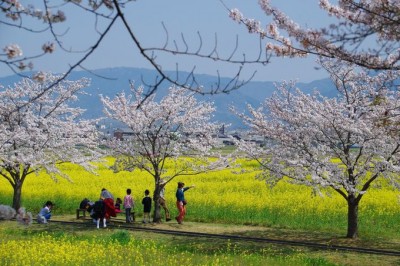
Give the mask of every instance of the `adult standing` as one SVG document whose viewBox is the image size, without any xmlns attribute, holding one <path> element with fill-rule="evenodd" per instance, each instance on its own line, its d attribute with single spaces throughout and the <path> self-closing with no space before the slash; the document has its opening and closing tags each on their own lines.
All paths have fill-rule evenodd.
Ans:
<svg viewBox="0 0 400 266">
<path fill-rule="evenodd" d="M 114 202 L 114 197 L 107 189 L 103 188 L 100 195 L 100 198 L 103 199 L 105 206 L 105 217 L 108 221 L 110 218 L 111 217 L 116 217 L 116 214 Z"/>
<path fill-rule="evenodd" d="M 175 219 L 177 220 L 178 224 L 182 224 L 183 222 L 183 220 L 186 214 L 186 205 L 187 203 L 184 196 L 184 192 L 191 188 L 196 187 L 193 185 L 189 187 L 185 187 L 183 182 L 178 182 L 178 188 L 176 192 L 176 196 L 177 200 L 176 204 L 179 212 L 179 214 Z"/>
<path fill-rule="evenodd" d="M 160 206 L 164 209 L 165 215 L 166 220 L 167 222 L 171 220 L 170 215 L 169 209 L 168 209 L 165 197 L 165 188 L 166 182 L 163 178 L 160 182 L 160 185 L 162 185 L 162 189 L 160 190 L 159 201 L 158 201 Z"/>
</svg>

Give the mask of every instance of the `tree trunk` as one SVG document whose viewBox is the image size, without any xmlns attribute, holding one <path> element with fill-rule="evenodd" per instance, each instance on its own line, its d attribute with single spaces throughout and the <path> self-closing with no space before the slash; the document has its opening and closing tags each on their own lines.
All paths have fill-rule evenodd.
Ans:
<svg viewBox="0 0 400 266">
<path fill-rule="evenodd" d="M 153 197 L 154 207 L 153 222 L 156 223 L 160 223 L 161 221 L 161 208 L 159 203 L 159 199 L 161 188 L 159 183 L 157 182 L 156 181 L 155 189 Z"/>
<path fill-rule="evenodd" d="M 347 198 L 348 208 L 348 221 L 347 236 L 345 237 L 352 238 L 357 238 L 358 234 L 358 203 L 359 203 L 353 195 L 349 195 L 348 200 Z"/>
<path fill-rule="evenodd" d="M 13 187 L 14 191 L 13 196 L 13 201 L 12 206 L 17 212 L 20 207 L 21 207 L 21 203 L 22 187 L 22 183 L 17 181 Z"/>
</svg>

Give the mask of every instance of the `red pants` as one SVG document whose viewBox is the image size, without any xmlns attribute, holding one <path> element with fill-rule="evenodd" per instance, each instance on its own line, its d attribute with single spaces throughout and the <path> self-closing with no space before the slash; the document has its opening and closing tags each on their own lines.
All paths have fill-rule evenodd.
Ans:
<svg viewBox="0 0 400 266">
<path fill-rule="evenodd" d="M 179 215 L 178 214 L 177 219 L 178 223 L 182 223 L 183 220 L 185 216 L 186 212 L 186 206 L 181 203 L 183 202 L 177 201 L 176 203 L 177 209 L 178 207 Z"/>
</svg>

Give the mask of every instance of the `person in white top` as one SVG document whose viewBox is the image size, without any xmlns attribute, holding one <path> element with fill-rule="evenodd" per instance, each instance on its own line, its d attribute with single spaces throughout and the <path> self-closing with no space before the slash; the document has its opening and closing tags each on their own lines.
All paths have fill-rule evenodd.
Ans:
<svg viewBox="0 0 400 266">
<path fill-rule="evenodd" d="M 133 218 L 131 216 L 131 210 L 133 209 L 134 205 L 134 200 L 132 196 L 131 195 L 131 190 L 129 187 L 126 192 L 127 194 L 124 198 L 124 202 L 123 202 L 125 210 L 126 218 L 126 223 L 130 223 L 133 222 Z"/>
</svg>

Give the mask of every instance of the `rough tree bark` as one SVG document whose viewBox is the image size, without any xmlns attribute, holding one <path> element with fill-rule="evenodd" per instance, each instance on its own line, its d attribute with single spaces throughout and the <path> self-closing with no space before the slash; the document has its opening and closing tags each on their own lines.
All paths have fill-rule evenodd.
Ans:
<svg viewBox="0 0 400 266">
<path fill-rule="evenodd" d="M 357 238 L 358 234 L 358 210 L 359 200 L 353 195 L 349 195 L 347 200 L 348 206 L 348 221 L 347 236 L 345 237 L 352 238 Z"/>
<path fill-rule="evenodd" d="M 153 222 L 156 223 L 160 223 L 161 221 L 161 207 L 159 203 L 160 192 L 162 188 L 163 185 L 160 184 L 160 178 L 155 178 L 155 186 L 153 198 L 154 203 L 154 207 Z"/>
<path fill-rule="evenodd" d="M 13 186 L 13 191 L 14 189 L 13 196 L 13 200 L 12 207 L 16 210 L 17 210 L 21 207 L 21 203 L 22 187 L 23 182 L 16 182 Z"/>
</svg>

